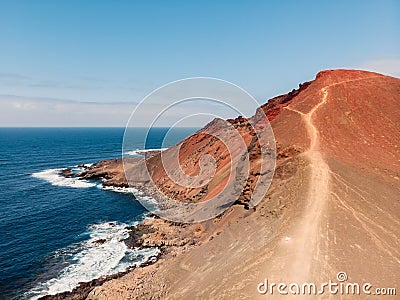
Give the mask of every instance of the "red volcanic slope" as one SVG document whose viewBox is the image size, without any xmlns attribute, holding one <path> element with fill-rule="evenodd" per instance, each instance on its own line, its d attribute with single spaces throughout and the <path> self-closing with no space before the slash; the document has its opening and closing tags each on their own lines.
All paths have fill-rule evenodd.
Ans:
<svg viewBox="0 0 400 300">
<path fill-rule="evenodd" d="M 371 283 L 374 288 L 396 288 L 399 292 L 400 263 L 400 79 L 365 71 L 343 70 L 321 71 L 313 81 L 302 84 L 297 91 L 271 99 L 262 108 L 270 120 L 277 145 L 277 167 L 270 191 L 255 209 L 245 210 L 236 204 L 219 217 L 196 225 L 195 234 L 199 236 L 198 244 L 180 255 L 168 257 L 147 268 L 137 269 L 125 277 L 95 289 L 88 299 L 141 298 L 146 294 L 154 298 L 191 299 L 195 294 L 198 299 L 243 299 L 274 298 L 275 295 L 261 295 L 257 293 L 257 284 L 267 278 L 274 283 L 311 282 L 319 284 L 336 279 L 337 272 L 346 272 L 351 283 Z M 160 154 L 146 160 L 154 180 L 166 193 L 184 201 L 200 201 L 219 191 L 226 182 L 230 164 L 227 148 L 216 139 L 202 130 L 183 141 L 179 157 L 181 166 L 187 174 L 197 175 L 199 158 L 205 154 L 213 155 L 217 164 L 217 171 L 210 183 L 199 189 L 185 189 L 178 186 L 167 177 L 161 163 Z M 239 202 L 246 204 L 259 174 L 260 153 L 252 131 L 243 117 L 229 120 L 237 129 L 248 146 L 251 165 L 251 174 Z M 221 121 L 215 120 L 206 126 L 213 132 L 220 132 Z M 170 230 L 193 230 L 192 224 L 185 227 L 166 224 Z M 346 299 L 366 299 L 362 294 L 342 296 Z M 162 235 L 165 240 L 171 239 L 167 230 Z M 155 232 L 159 233 L 161 226 L 155 225 Z"/>
<path fill-rule="evenodd" d="M 321 150 L 327 157 L 354 164 L 360 167 L 376 168 L 383 172 L 400 172 L 400 165 L 398 159 L 400 151 L 400 79 L 370 72 L 349 70 L 331 70 L 318 73 L 315 80 L 310 83 L 306 89 L 293 99 L 290 105 L 293 109 L 306 113 L 310 111 L 320 100 L 321 89 L 326 89 L 327 95 L 327 102 L 319 107 L 313 118 L 321 140 Z M 293 132 L 293 126 L 285 126 L 290 132 L 286 134 L 282 132 L 281 124 L 276 124 L 272 123 L 277 140 L 281 139 L 289 143 L 301 139 L 300 143 L 305 146 L 301 130 Z M 293 121 L 297 124 L 299 116 L 293 116 L 293 112 L 286 111 L 279 118 Z"/>
<path fill-rule="evenodd" d="M 319 103 L 322 88 L 326 88 L 328 92 L 328 102 L 320 107 L 313 117 L 319 131 L 321 151 L 328 157 L 371 169 L 377 168 L 394 172 L 398 171 L 399 163 L 395 158 L 399 156 L 399 138 L 400 110 L 395 108 L 399 106 L 400 83 L 399 79 L 365 71 L 341 70 L 321 71 L 313 81 L 300 84 L 298 89 L 286 94 L 271 99 L 265 104 L 261 106 L 270 121 L 275 134 L 277 143 L 284 148 L 289 147 L 306 150 L 310 145 L 309 137 L 303 121 L 301 115 L 285 108 L 289 105 L 295 110 L 306 113 Z M 228 149 L 217 139 L 202 130 L 183 141 L 179 157 L 181 166 L 185 173 L 192 176 L 199 173 L 199 158 L 206 154 L 213 156 L 217 164 L 216 174 L 210 184 L 202 188 L 190 189 L 181 188 L 168 178 L 160 160 L 160 156 L 156 156 L 148 160 L 148 165 L 154 180 L 167 194 L 171 193 L 180 200 L 198 201 L 206 198 L 209 193 L 216 194 L 225 186 L 230 167 L 230 159 Z M 254 141 L 254 132 L 247 126 L 247 122 L 243 117 L 227 120 L 234 124 L 248 146 Z M 252 174 L 256 174 L 259 166 L 259 157 L 256 150 L 252 150 L 251 164 Z M 220 131 L 220 125 L 217 119 L 205 127 L 215 134 Z M 251 182 L 257 181 L 253 177 Z"/>
</svg>

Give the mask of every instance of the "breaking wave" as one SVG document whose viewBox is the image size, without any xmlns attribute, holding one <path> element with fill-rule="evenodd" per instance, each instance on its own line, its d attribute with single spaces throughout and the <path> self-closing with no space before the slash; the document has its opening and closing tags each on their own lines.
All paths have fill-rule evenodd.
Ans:
<svg viewBox="0 0 400 300">
<path fill-rule="evenodd" d="M 67 178 L 61 175 L 62 168 L 57 168 L 55 169 L 47 169 L 43 171 L 37 172 L 32 174 L 33 177 L 41 179 L 46 181 L 50 183 L 55 186 L 60 186 L 76 188 L 87 188 L 92 187 L 97 185 L 94 183 L 83 180 L 79 180 L 78 178 Z M 78 170 L 78 168 L 74 169 Z"/>
<path fill-rule="evenodd" d="M 37 299 L 46 295 L 52 295 L 67 291 L 71 291 L 82 282 L 87 282 L 100 277 L 114 274 L 125 271 L 130 267 L 138 266 L 150 260 L 154 260 L 160 251 L 158 248 L 136 249 L 130 249 L 123 240 L 129 237 L 129 231 L 128 226 L 138 224 L 136 223 L 129 224 L 112 222 L 107 222 L 98 224 L 91 225 L 85 234 L 90 236 L 88 239 L 80 243 L 72 245 L 70 247 L 58 250 L 53 256 L 56 261 L 68 264 L 55 274 L 47 275 L 50 279 L 39 282 L 26 296 L 32 299 Z M 54 272 L 49 265 L 49 273 Z M 56 265 L 53 261 L 52 266 Z"/>
</svg>

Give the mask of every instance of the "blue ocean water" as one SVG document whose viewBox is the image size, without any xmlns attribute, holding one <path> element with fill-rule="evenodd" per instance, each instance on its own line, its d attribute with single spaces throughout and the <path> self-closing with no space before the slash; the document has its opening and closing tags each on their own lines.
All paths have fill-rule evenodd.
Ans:
<svg viewBox="0 0 400 300">
<path fill-rule="evenodd" d="M 146 211 L 132 195 L 102 189 L 98 182 L 84 182 L 65 179 L 57 175 L 60 168 L 73 167 L 83 163 L 89 164 L 100 160 L 121 157 L 124 128 L 0 128 L 0 299 L 22 299 L 40 296 L 72 289 L 79 281 L 88 281 L 102 275 L 117 273 L 155 253 L 152 249 L 144 251 L 131 250 L 120 240 L 127 236 L 126 226 L 142 220 Z M 150 149 L 160 148 L 162 139 L 168 131 L 165 127 L 151 130 L 145 148 Z M 175 128 L 164 146 L 168 147 L 193 133 L 197 129 L 191 128 Z M 137 128 L 137 139 L 127 141 L 132 150 L 143 148 L 143 139 L 148 130 Z M 96 243 L 96 240 L 106 240 L 105 244 Z"/>
</svg>

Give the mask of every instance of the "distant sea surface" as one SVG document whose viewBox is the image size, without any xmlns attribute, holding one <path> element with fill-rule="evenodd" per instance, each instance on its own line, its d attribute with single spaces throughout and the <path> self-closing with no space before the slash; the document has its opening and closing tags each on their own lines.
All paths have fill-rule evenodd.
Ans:
<svg viewBox="0 0 400 300">
<path fill-rule="evenodd" d="M 71 290 L 80 282 L 123 271 L 130 266 L 136 265 L 157 254 L 158 249 L 129 249 L 122 240 L 128 236 L 127 226 L 135 224 L 145 218 L 146 211 L 132 194 L 103 189 L 100 182 L 83 181 L 59 177 L 60 169 L 70 167 L 79 172 L 78 164 L 93 164 L 100 160 L 121 157 L 124 128 L 0 128 L 0 299 L 33 299 L 45 295 Z M 169 134 L 165 145 L 161 143 L 168 131 L 167 127 L 152 129 L 144 146 L 143 142 L 148 129 L 136 128 L 135 138 L 127 142 L 128 155 L 136 155 L 142 149 L 157 149 L 173 145 L 196 131 L 196 128 L 174 128 Z"/>
</svg>

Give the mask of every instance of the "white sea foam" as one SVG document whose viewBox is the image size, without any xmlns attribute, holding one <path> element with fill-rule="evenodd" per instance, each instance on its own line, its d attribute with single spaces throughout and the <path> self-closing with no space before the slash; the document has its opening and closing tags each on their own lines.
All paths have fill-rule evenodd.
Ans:
<svg viewBox="0 0 400 300">
<path fill-rule="evenodd" d="M 105 186 L 102 185 L 104 184 L 99 184 L 96 186 L 100 189 L 111 191 L 119 193 L 132 194 L 134 194 L 138 191 L 134 188 L 128 187 L 129 188 L 123 187 Z"/>
<path fill-rule="evenodd" d="M 132 156 L 144 156 L 146 152 L 153 151 L 163 151 L 169 149 L 167 148 L 160 148 L 158 149 L 137 149 L 132 151 L 128 151 L 124 153 L 124 154 Z"/>
<path fill-rule="evenodd" d="M 53 185 L 56 186 L 60 186 L 78 188 L 87 188 L 91 187 L 96 186 L 96 184 L 84 180 L 80 180 L 77 178 L 67 178 L 61 175 L 60 172 L 64 169 L 60 168 L 56 168 L 58 169 L 48 169 L 43 171 L 37 172 L 32 174 L 33 177 L 42 179 L 47 181 Z"/>
<path fill-rule="evenodd" d="M 158 255 L 160 250 L 158 248 L 136 249 L 129 249 L 123 240 L 129 236 L 128 224 L 111 222 L 107 222 L 90 226 L 89 231 L 90 238 L 86 241 L 80 244 L 81 250 L 73 256 L 72 263 L 63 269 L 57 277 L 41 283 L 28 293 L 31 299 L 37 299 L 45 295 L 52 295 L 66 291 L 71 291 L 81 282 L 88 282 L 99 277 L 114 274 L 125 271 L 129 267 L 139 265 Z"/>
<path fill-rule="evenodd" d="M 139 265 L 158 255 L 160 250 L 158 248 L 138 249 L 129 249 L 123 240 L 129 236 L 128 224 L 109 222 L 92 225 L 88 230 L 89 239 L 79 244 L 75 244 L 68 248 L 58 250 L 61 255 L 71 254 L 73 259 L 68 259 L 69 263 L 68 266 L 61 270 L 56 277 L 40 283 L 26 295 L 32 299 L 37 299 L 46 295 L 52 295 L 66 291 L 71 291 L 81 282 L 87 282 L 100 277 L 114 274 L 125 271 L 129 267 Z M 102 184 L 94 183 L 76 178 L 66 178 L 60 174 L 62 168 L 50 169 L 32 174 L 33 177 L 39 178 L 47 181 L 56 186 L 67 186 L 77 188 L 87 188 L 95 186 L 102 189 L 120 193 L 128 193 L 134 195 L 136 198 L 150 203 L 156 206 L 156 201 L 151 197 L 145 195 L 140 191 L 135 188 L 127 188 L 103 186 Z M 85 169 L 76 166 L 71 170 L 75 173 L 81 172 Z"/>
<path fill-rule="evenodd" d="M 55 169 L 48 169 L 43 171 L 37 172 L 32 174 L 33 177 L 45 180 L 55 186 L 60 186 L 76 188 L 88 188 L 96 186 L 98 188 L 114 192 L 121 193 L 130 194 L 134 195 L 136 199 L 142 200 L 154 205 L 158 203 L 153 197 L 147 196 L 142 192 L 135 188 L 131 187 L 123 187 L 103 186 L 103 184 L 99 184 L 94 182 L 91 182 L 77 178 L 67 178 L 60 174 L 63 168 L 57 168 Z M 74 173 L 78 173 L 84 171 L 84 168 L 73 167 L 72 170 Z M 89 164 L 86 166 L 90 166 Z"/>
<path fill-rule="evenodd" d="M 75 173 L 77 173 L 85 171 L 85 170 L 93 165 L 93 163 L 89 163 L 91 164 L 84 164 L 75 166 L 72 168 L 70 169 Z"/>
</svg>

